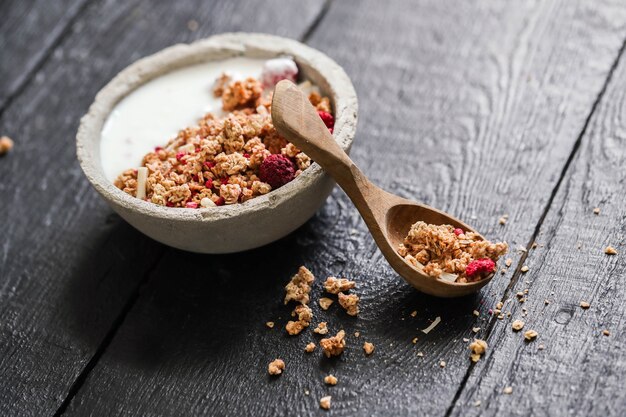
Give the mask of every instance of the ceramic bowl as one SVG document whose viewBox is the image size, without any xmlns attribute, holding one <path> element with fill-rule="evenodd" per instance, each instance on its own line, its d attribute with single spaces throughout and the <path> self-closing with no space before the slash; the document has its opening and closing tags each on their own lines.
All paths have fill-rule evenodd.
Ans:
<svg viewBox="0 0 626 417">
<path fill-rule="evenodd" d="M 77 156 L 86 177 L 111 208 L 135 228 L 152 238 L 169 246 L 200 253 L 231 253 L 255 248 L 282 238 L 306 222 L 321 207 L 333 188 L 334 182 L 314 163 L 294 180 L 284 186 L 265 195 L 254 198 L 244 203 L 211 208 L 194 209 L 165 207 L 135 198 L 118 189 L 105 177 L 100 158 L 101 131 L 108 116 L 119 101 L 144 83 L 171 71 L 191 65 L 241 56 L 266 59 L 282 55 L 291 55 L 298 64 L 302 77 L 318 85 L 324 95 L 330 97 L 336 119 L 334 136 L 339 145 L 348 153 L 354 138 L 357 119 L 357 99 L 353 85 L 343 69 L 323 53 L 293 40 L 264 34 L 230 33 L 215 36 L 189 44 L 174 45 L 134 63 L 122 71 L 98 93 L 88 112 L 81 120 L 77 136 Z"/>
</svg>

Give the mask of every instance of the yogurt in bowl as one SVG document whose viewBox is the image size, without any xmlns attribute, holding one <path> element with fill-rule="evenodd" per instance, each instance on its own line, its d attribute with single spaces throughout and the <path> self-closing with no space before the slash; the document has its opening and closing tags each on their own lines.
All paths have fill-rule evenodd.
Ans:
<svg viewBox="0 0 626 417">
<path fill-rule="evenodd" d="M 215 117 L 225 116 L 224 99 L 213 95 L 213 81 L 223 73 L 230 73 L 233 80 L 251 77 L 263 80 L 263 84 L 272 84 L 264 72 L 268 62 L 277 63 L 276 58 L 293 57 L 299 71 L 298 82 L 307 81 L 318 87 L 321 95 L 327 96 L 334 115 L 334 137 L 344 150 L 349 150 L 356 129 L 357 101 L 353 86 L 344 71 L 333 61 L 322 53 L 295 41 L 268 35 L 236 33 L 216 36 L 188 45 L 176 45 L 135 63 L 124 70 L 99 92 L 87 115 L 82 119 L 77 138 L 77 152 L 81 166 L 89 180 L 115 211 L 140 231 L 161 242 L 181 249 L 206 253 L 223 253 L 240 251 L 264 245 L 286 235 L 307 221 L 323 203 L 333 187 L 333 183 L 315 163 L 300 172 L 293 180 L 264 194 L 234 204 L 198 206 L 194 211 L 176 201 L 173 207 L 140 198 L 115 186 L 116 179 L 123 170 L 141 166 L 143 156 L 176 137 L 180 129 L 196 125 L 207 111 L 215 113 Z M 209 199 L 219 198 L 219 188 L 213 186 Z M 201 147 L 188 147 L 189 158 Z M 221 179 L 213 177 L 219 187 Z M 203 176 L 212 174 L 204 169 Z"/>
</svg>

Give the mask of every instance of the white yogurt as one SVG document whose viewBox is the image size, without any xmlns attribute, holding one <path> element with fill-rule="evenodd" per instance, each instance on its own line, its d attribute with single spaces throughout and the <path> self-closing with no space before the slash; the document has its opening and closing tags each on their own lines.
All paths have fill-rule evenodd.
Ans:
<svg viewBox="0 0 626 417">
<path fill-rule="evenodd" d="M 143 156 L 158 146 L 163 146 L 183 128 L 194 125 L 209 111 L 221 116 L 221 99 L 213 97 L 213 86 L 216 79 L 225 72 L 236 80 L 252 77 L 260 79 L 265 60 L 239 57 L 220 61 L 215 61 L 187 67 L 168 73 L 152 80 L 138 88 L 119 102 L 112 111 L 104 125 L 101 136 L 100 149 L 102 166 L 106 177 L 112 182 L 126 169 L 140 166 Z"/>
</svg>

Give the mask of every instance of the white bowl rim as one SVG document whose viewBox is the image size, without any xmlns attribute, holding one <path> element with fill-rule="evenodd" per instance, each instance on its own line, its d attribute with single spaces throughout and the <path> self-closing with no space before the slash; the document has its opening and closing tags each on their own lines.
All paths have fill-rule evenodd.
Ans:
<svg viewBox="0 0 626 417">
<path fill-rule="evenodd" d="M 116 75 L 109 83 L 98 92 L 86 115 L 82 116 L 76 138 L 77 156 L 81 167 L 88 179 L 97 191 L 107 199 L 127 209 L 155 218 L 186 221 L 215 221 L 269 209 L 285 202 L 295 195 L 304 191 L 312 184 L 323 179 L 324 174 L 320 166 L 314 163 L 291 182 L 267 194 L 241 203 L 219 207 L 194 209 L 166 207 L 136 198 L 115 187 L 113 183 L 105 177 L 100 161 L 99 146 L 93 146 L 93 135 L 101 135 L 102 128 L 111 111 L 119 101 L 141 85 L 165 73 L 197 63 L 216 61 L 238 56 L 265 58 L 283 55 L 293 56 L 299 64 L 304 64 L 319 73 L 328 85 L 328 91 L 324 92 L 330 95 L 334 104 L 335 124 L 333 135 L 343 150 L 348 152 L 355 137 L 358 107 L 356 93 L 350 79 L 341 66 L 322 52 L 294 40 L 274 35 L 255 33 L 236 32 L 216 35 L 188 44 L 177 44 L 134 62 Z M 99 145 L 99 139 L 94 143 Z"/>
</svg>

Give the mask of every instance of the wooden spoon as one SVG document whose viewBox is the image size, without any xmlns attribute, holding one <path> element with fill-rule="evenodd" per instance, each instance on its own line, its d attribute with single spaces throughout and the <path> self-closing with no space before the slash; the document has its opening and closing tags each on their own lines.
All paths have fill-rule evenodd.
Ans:
<svg viewBox="0 0 626 417">
<path fill-rule="evenodd" d="M 393 269 L 410 284 L 422 292 L 441 297 L 458 297 L 476 292 L 490 281 L 494 274 L 472 283 L 459 283 L 446 281 L 426 275 L 407 263 L 397 252 L 398 245 L 402 242 L 413 224 L 420 220 L 430 224 L 449 224 L 467 231 L 476 231 L 463 222 L 439 210 L 408 200 L 385 191 L 370 182 L 342 149 L 338 145 L 313 106 L 297 86 L 284 79 L 277 84 L 273 95 L 272 112 L 273 123 L 279 133 L 293 143 L 320 165 L 338 184 L 346 193 L 359 211 L 379 248 Z"/>
</svg>

